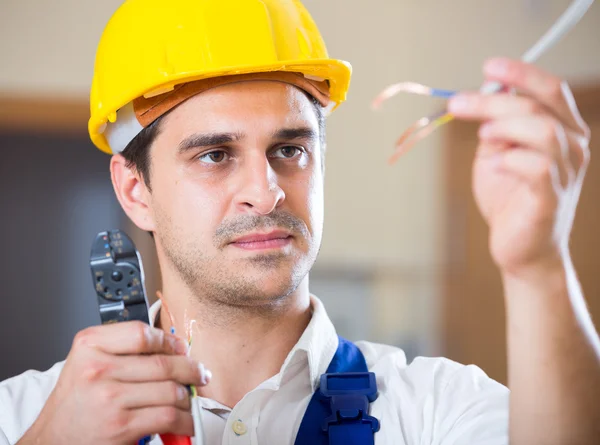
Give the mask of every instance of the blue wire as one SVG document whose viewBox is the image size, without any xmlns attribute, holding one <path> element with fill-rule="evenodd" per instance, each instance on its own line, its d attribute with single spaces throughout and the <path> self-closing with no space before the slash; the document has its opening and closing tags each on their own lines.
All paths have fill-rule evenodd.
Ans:
<svg viewBox="0 0 600 445">
<path fill-rule="evenodd" d="M 444 98 L 448 99 L 457 94 L 457 91 L 448 90 L 433 88 L 431 90 L 431 94 L 433 97 L 437 97 Z"/>
</svg>

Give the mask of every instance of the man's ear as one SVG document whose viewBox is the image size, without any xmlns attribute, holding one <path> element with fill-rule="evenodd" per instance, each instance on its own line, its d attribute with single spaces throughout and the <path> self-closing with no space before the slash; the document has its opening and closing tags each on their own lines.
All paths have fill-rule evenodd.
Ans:
<svg viewBox="0 0 600 445">
<path fill-rule="evenodd" d="M 148 204 L 150 197 L 150 193 L 141 175 L 132 167 L 128 167 L 125 159 L 122 155 L 118 154 L 111 157 L 110 167 L 112 184 L 119 202 L 124 211 L 137 227 L 145 231 L 152 232 L 155 230 L 153 217 Z"/>
</svg>

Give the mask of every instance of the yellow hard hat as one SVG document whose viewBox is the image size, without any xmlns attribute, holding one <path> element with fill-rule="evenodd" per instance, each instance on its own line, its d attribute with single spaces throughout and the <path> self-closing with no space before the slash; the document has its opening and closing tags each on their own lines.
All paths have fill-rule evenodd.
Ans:
<svg viewBox="0 0 600 445">
<path fill-rule="evenodd" d="M 126 0 L 111 18 L 104 31 L 97 50 L 90 100 L 91 115 L 88 126 L 91 139 L 98 148 L 107 153 L 113 153 L 105 134 L 108 127 L 121 118 L 117 112 L 138 98 L 156 96 L 173 90 L 177 85 L 202 79 L 241 74 L 275 72 L 279 71 L 301 73 L 308 79 L 328 81 L 332 110 L 345 100 L 351 78 L 351 66 L 347 62 L 330 59 L 320 32 L 304 6 L 297 0 L 168 0 Z"/>
</svg>

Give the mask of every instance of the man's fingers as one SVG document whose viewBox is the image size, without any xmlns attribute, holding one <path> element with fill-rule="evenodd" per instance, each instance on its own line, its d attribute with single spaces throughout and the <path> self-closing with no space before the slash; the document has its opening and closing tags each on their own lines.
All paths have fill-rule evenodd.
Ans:
<svg viewBox="0 0 600 445">
<path fill-rule="evenodd" d="M 495 155 L 497 168 L 514 176 L 527 183 L 532 190 L 542 193 L 550 198 L 545 202 L 552 203 L 557 199 L 557 190 L 561 187 L 560 182 L 558 169 L 556 164 L 548 157 L 537 151 L 519 148 L 520 149 L 512 149 Z"/>
<path fill-rule="evenodd" d="M 185 354 L 187 350 L 187 345 L 182 339 L 138 321 L 120 323 L 91 327 L 79 332 L 76 336 L 73 344 L 74 348 L 83 347 L 94 347 L 106 353 L 115 355 L 134 354 Z"/>
<path fill-rule="evenodd" d="M 168 406 L 163 406 L 159 407 L 151 407 L 131 410 L 127 430 L 136 437 L 143 437 L 147 435 L 172 433 L 173 434 L 194 437 L 194 430 L 193 419 L 190 411 Z"/>
<path fill-rule="evenodd" d="M 124 407 L 129 409 L 165 406 L 172 406 L 182 410 L 190 410 L 190 394 L 184 385 L 168 381 L 166 382 L 139 383 L 121 384 L 116 384 L 119 388 L 119 397 L 122 401 Z"/>
<path fill-rule="evenodd" d="M 488 80 L 496 81 L 510 88 L 515 88 L 551 109 L 555 115 L 568 126 L 579 130 L 585 136 L 589 137 L 589 128 L 583 119 L 577 107 L 571 91 L 567 83 L 560 78 L 549 73 L 532 64 L 528 64 L 521 61 L 504 58 L 494 58 L 487 61 L 484 66 L 484 73 Z"/>
<path fill-rule="evenodd" d="M 490 121 L 480 127 L 479 135 L 481 139 L 487 143 L 505 143 L 510 145 L 531 148 L 547 155 L 557 164 L 563 185 L 585 165 L 589 156 L 587 142 L 583 137 L 567 130 L 556 120 L 546 116 L 523 116 Z"/>
<path fill-rule="evenodd" d="M 523 96 L 515 96 L 503 93 L 486 95 L 478 93 L 467 93 L 456 95 L 449 103 L 449 111 L 456 117 L 466 120 L 482 121 L 500 119 L 508 117 L 525 116 L 540 116 L 547 115 L 562 120 L 560 116 L 556 115 L 553 110 L 532 98 Z M 582 131 L 579 125 L 575 125 L 572 121 L 565 123 L 569 128 L 577 133 Z"/>
<path fill-rule="evenodd" d="M 113 358 L 111 367 L 107 372 L 107 377 L 111 379 L 123 382 L 146 382 L 175 381 L 185 385 L 205 386 L 209 382 L 212 376 L 209 370 L 204 367 L 204 365 L 184 356 L 158 355 L 136 356 L 125 356 Z"/>
<path fill-rule="evenodd" d="M 497 119 L 509 116 L 533 114 L 537 115 L 548 112 L 547 108 L 543 105 L 529 98 L 511 95 L 503 93 L 485 95 L 474 92 L 465 92 L 457 95 L 450 100 L 448 110 L 456 116 L 465 119 L 475 120 L 479 121 L 484 120 Z"/>
</svg>

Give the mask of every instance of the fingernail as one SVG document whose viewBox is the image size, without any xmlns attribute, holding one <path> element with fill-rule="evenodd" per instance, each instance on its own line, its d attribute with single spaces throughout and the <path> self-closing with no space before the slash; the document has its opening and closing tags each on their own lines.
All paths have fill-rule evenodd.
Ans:
<svg viewBox="0 0 600 445">
<path fill-rule="evenodd" d="M 202 385 L 207 385 L 210 381 L 212 377 L 212 373 L 210 370 L 206 369 L 203 363 L 200 363 L 198 366 L 199 368 L 201 380 Z"/>
<path fill-rule="evenodd" d="M 456 95 L 449 100 L 448 105 L 448 110 L 452 113 L 457 113 L 465 111 L 471 106 L 472 102 L 471 98 L 467 97 L 463 95 Z"/>
<path fill-rule="evenodd" d="M 484 68 L 486 74 L 494 76 L 499 77 L 504 77 L 508 71 L 508 62 L 503 59 L 490 59 L 485 63 Z"/>
</svg>

